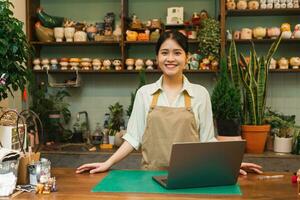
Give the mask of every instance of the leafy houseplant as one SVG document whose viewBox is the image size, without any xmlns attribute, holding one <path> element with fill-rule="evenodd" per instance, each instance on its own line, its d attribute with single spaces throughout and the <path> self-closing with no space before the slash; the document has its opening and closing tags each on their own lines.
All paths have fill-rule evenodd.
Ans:
<svg viewBox="0 0 300 200">
<path fill-rule="evenodd" d="M 24 64 L 27 63 L 31 55 L 32 55 L 33 49 L 27 40 L 25 35 L 22 29 L 23 23 L 17 19 L 13 17 L 13 13 L 9 7 L 14 5 L 8 0 L 2 0 L 0 3 L 0 101 L 8 97 L 8 91 L 13 97 L 13 90 L 16 91 L 19 89 L 24 90 L 26 83 L 29 79 L 30 75 L 30 71 L 26 68 Z"/>
<path fill-rule="evenodd" d="M 214 118 L 216 119 L 218 131 L 218 136 L 240 136 L 240 127 L 241 105 L 241 98 L 239 90 L 235 87 L 229 78 L 227 72 L 227 63 L 226 58 L 222 58 L 220 65 L 221 70 L 218 78 L 216 86 L 214 87 L 211 99 Z"/>
<path fill-rule="evenodd" d="M 220 50 L 220 42 L 221 44 L 220 35 L 220 28 L 219 21 L 216 20 L 212 18 L 207 18 L 201 22 L 201 28 L 198 33 L 199 48 L 200 54 L 207 58 L 211 56 L 211 60 L 219 60 Z"/>
<path fill-rule="evenodd" d="M 123 114 L 124 112 L 122 104 L 121 106 L 118 102 L 114 104 L 109 106 L 110 113 L 110 117 L 108 125 L 109 133 L 110 136 L 114 136 L 119 130 L 120 132 L 120 127 L 125 125 L 124 124 Z"/>
<path fill-rule="evenodd" d="M 242 89 L 243 97 L 243 122 L 242 131 L 243 137 L 247 140 L 247 144 L 246 148 L 247 152 L 252 153 L 261 153 L 263 152 L 267 134 L 270 130 L 270 125 L 263 125 L 263 121 L 265 110 L 267 85 L 268 75 L 268 71 L 271 59 L 278 47 L 281 40 L 281 35 L 271 46 L 266 56 L 258 57 L 253 42 L 250 54 L 249 61 L 247 61 L 244 55 L 240 54 L 240 63 L 239 65 L 237 52 L 234 40 L 232 40 L 230 47 L 229 52 L 231 75 L 236 87 Z"/>
</svg>

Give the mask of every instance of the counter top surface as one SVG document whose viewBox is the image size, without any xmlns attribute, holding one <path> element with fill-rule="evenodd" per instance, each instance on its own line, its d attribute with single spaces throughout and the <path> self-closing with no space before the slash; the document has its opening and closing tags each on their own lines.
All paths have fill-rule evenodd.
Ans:
<svg viewBox="0 0 300 200">
<path fill-rule="evenodd" d="M 297 184 L 291 184 L 291 173 L 267 172 L 263 175 L 284 174 L 284 178 L 272 179 L 266 179 L 262 180 L 258 179 L 258 175 L 250 174 L 247 176 L 239 176 L 238 183 L 240 184 L 243 195 L 242 196 L 216 195 L 185 195 L 163 194 L 153 194 L 131 193 L 94 193 L 90 191 L 100 180 L 104 178 L 107 173 L 91 174 L 86 173 L 80 174 L 75 174 L 75 169 L 69 168 L 54 168 L 52 171 L 52 175 L 56 177 L 57 181 L 58 192 L 56 192 L 46 195 L 31 193 L 23 193 L 13 198 L 14 199 L 53 199 L 58 200 L 62 199 L 67 200 L 74 200 L 78 199 L 83 200 L 95 199 L 110 200 L 120 199 L 133 200 L 141 199 L 146 200 L 157 200 L 178 199 L 182 200 L 201 199 L 278 199 L 300 199 L 300 195 L 297 194 Z"/>
</svg>

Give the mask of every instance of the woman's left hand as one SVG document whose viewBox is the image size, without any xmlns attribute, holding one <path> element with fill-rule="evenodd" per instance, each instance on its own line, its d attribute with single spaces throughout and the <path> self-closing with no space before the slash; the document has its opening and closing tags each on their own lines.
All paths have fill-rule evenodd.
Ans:
<svg viewBox="0 0 300 200">
<path fill-rule="evenodd" d="M 254 172 L 260 174 L 262 174 L 263 173 L 261 169 L 263 168 L 259 165 L 252 163 L 247 163 L 243 162 L 242 164 L 241 162 L 240 173 L 242 175 L 247 175 L 247 172 Z"/>
</svg>

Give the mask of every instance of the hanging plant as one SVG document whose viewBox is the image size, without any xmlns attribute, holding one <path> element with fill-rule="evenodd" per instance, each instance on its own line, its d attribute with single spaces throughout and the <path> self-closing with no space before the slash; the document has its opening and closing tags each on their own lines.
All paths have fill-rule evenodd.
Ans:
<svg viewBox="0 0 300 200">
<path fill-rule="evenodd" d="M 19 89 L 23 90 L 30 76 L 30 72 L 25 65 L 32 54 L 32 48 L 27 39 L 22 29 L 23 23 L 17 19 L 13 17 L 13 12 L 9 9 L 14 5 L 8 0 L 2 0 L 0 3 L 0 100 L 7 98 L 9 92 L 13 97 L 13 91 L 17 91 Z"/>
<path fill-rule="evenodd" d="M 207 58 L 210 57 L 212 61 L 213 60 L 219 60 L 220 50 L 220 41 L 221 43 L 220 34 L 220 30 L 219 21 L 216 20 L 212 18 L 207 18 L 201 22 L 201 27 L 202 27 L 198 32 L 199 48 L 200 54 Z"/>
</svg>

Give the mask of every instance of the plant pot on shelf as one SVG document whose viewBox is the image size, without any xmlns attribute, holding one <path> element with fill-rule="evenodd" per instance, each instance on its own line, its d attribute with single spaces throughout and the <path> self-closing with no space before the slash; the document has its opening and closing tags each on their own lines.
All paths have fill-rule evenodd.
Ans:
<svg viewBox="0 0 300 200">
<path fill-rule="evenodd" d="M 221 141 L 228 141 L 237 140 L 241 140 L 240 131 L 241 133 L 240 123 L 238 119 L 228 120 L 224 120 L 218 119 L 216 120 L 217 124 L 218 134 L 217 139 Z"/>
<path fill-rule="evenodd" d="M 292 152 L 292 148 L 293 138 L 291 137 L 287 138 L 281 137 L 277 137 L 279 136 L 275 135 L 274 144 L 274 152 L 283 153 L 290 153 Z"/>
<path fill-rule="evenodd" d="M 116 136 L 110 136 L 109 134 L 109 144 L 110 144 L 114 145 L 115 137 Z"/>
<path fill-rule="evenodd" d="M 260 154 L 264 152 L 265 143 L 266 143 L 267 136 L 270 130 L 270 125 L 242 125 L 242 136 L 246 141 L 246 151 L 247 153 L 251 153 Z"/>
</svg>

